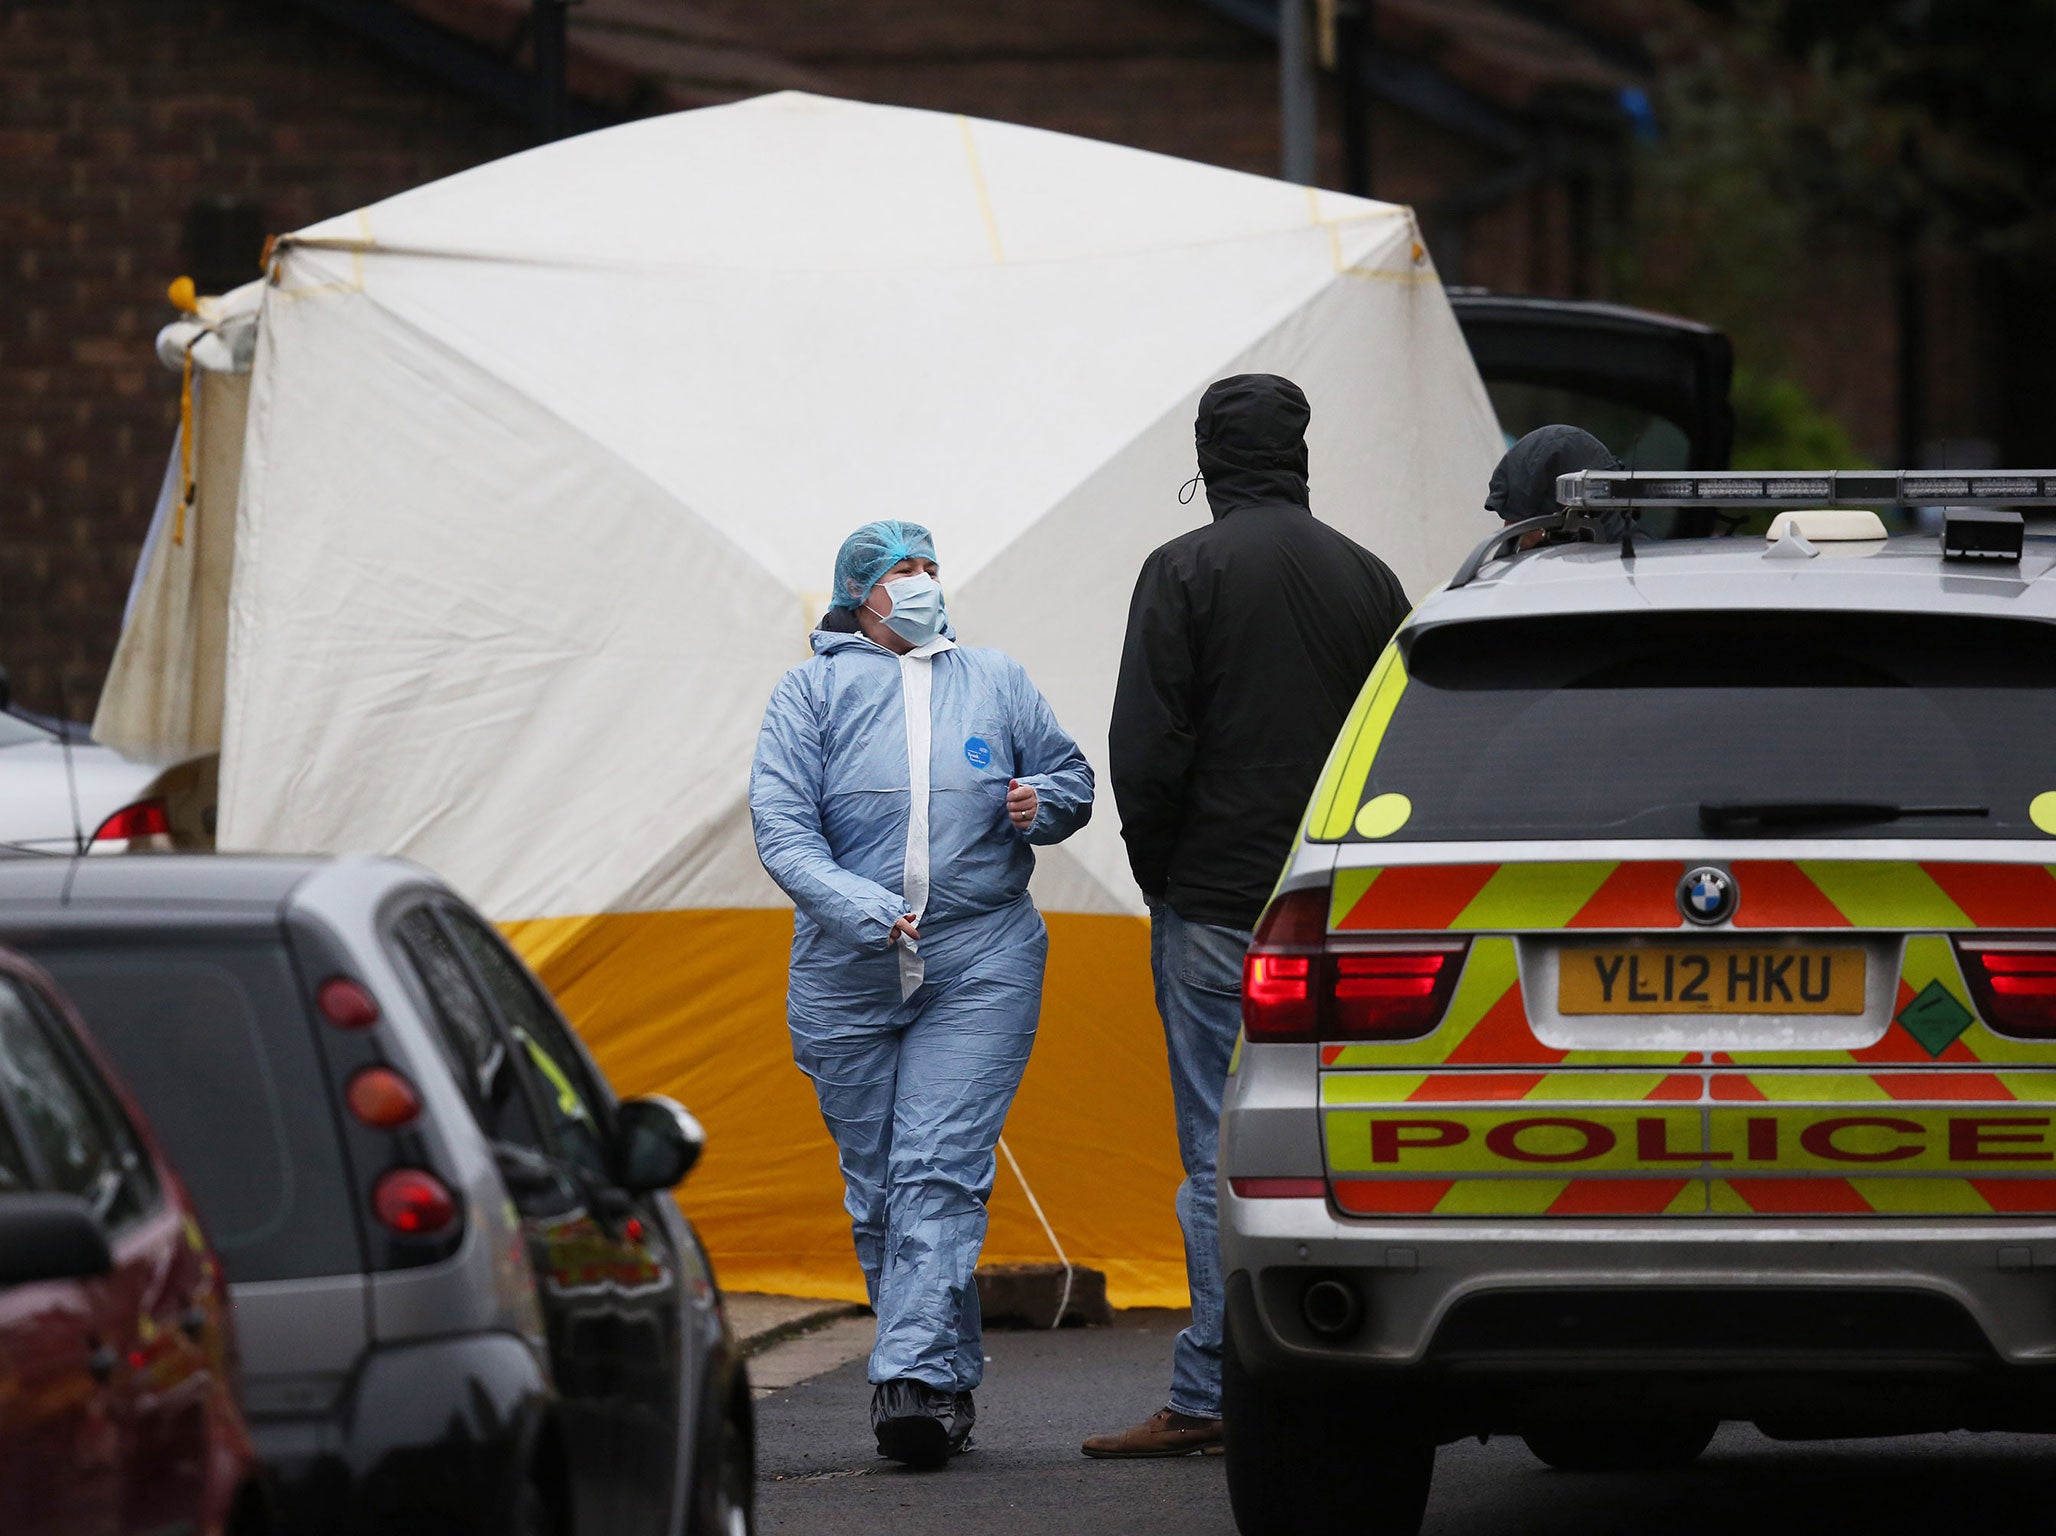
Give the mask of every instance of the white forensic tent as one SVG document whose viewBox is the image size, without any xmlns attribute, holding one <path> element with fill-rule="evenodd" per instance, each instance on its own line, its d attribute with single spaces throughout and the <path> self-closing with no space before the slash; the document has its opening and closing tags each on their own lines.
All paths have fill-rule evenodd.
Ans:
<svg viewBox="0 0 2056 1536">
<path fill-rule="evenodd" d="M 1179 1175 L 1143 918 L 1104 781 L 1106 726 L 1130 587 L 1145 553 L 1208 515 L 1177 496 L 1192 470 L 1191 418 L 1205 384 L 1234 371 L 1280 371 L 1306 388 L 1315 511 L 1382 554 L 1417 599 L 1492 525 L 1479 504 L 1501 438 L 1410 211 L 1047 132 L 920 111 L 783 94 L 635 123 L 537 149 L 394 197 L 284 239 L 261 297 L 235 528 L 224 670 L 219 844 L 231 849 L 393 851 L 435 868 L 502 924 L 558 996 L 622 1091 L 674 1093 L 707 1123 L 710 1151 L 683 1194 L 731 1286 L 859 1296 L 832 1149 L 788 1049 L 782 1009 L 790 910 L 753 857 L 746 800 L 748 759 L 773 681 L 805 655 L 841 537 L 869 518 L 910 518 L 935 530 L 951 614 L 964 641 L 1017 655 L 1102 774 L 1100 809 L 1085 833 L 1042 855 L 1034 889 L 1054 936 L 1042 1030 L 1007 1139 L 1070 1260 L 1105 1268 L 1117 1304 L 1180 1302 L 1185 1278 L 1171 1195 Z M 103 715 L 141 748 L 183 647 L 151 632 L 197 605 L 150 602 L 151 586 L 177 583 L 157 538 Z M 987 1260 L 1044 1260 L 1052 1245 L 1003 1162 Z"/>
</svg>

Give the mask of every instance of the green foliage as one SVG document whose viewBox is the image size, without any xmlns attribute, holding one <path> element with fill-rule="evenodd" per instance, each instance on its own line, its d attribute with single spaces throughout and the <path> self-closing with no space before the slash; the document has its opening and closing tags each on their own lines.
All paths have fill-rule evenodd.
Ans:
<svg viewBox="0 0 2056 1536">
<path fill-rule="evenodd" d="M 1677 47 L 1657 83 L 1655 98 L 1662 136 L 1637 148 L 1633 174 L 1636 233 L 1631 264 L 1620 276 L 1629 300 L 1717 325 L 1730 335 L 1740 361 L 1775 375 L 1790 372 L 1784 352 L 1805 321 L 1793 276 L 1819 255 L 1827 220 L 1799 184 L 1790 150 L 1798 114 L 1790 74 L 1769 37 L 1754 27 L 1738 26 L 1723 32 L 1721 47 Z"/>
<path fill-rule="evenodd" d="M 2040 287 L 2056 264 L 2056 90 L 2050 89 L 2050 61 L 2056 58 L 2056 0 L 1696 0 L 1697 23 L 1677 22 L 1650 40 L 1661 65 L 1653 95 L 1662 135 L 1638 149 L 1633 173 L 1635 236 L 1619 282 L 1630 300 L 1721 325 L 1755 379 L 1736 382 L 1743 454 L 1755 438 L 1778 444 L 1777 459 L 1812 442 L 1815 454 L 1841 460 L 1841 441 L 1799 430 L 1808 418 L 1833 429 L 1809 402 L 1781 399 L 1778 383 L 1806 371 L 1796 350 L 1819 337 L 1823 275 L 1839 269 L 1868 283 L 1873 302 L 1881 301 L 1894 263 L 1940 248 L 1999 266 Z M 1814 370 L 1822 366 L 1817 345 L 1806 352 Z"/>
<path fill-rule="evenodd" d="M 1840 422 L 1826 412 L 1800 385 L 1788 378 L 1746 367 L 1736 368 L 1731 395 L 1737 423 L 1733 467 L 1739 470 L 1797 469 L 1843 469 L 1871 467 Z"/>
<path fill-rule="evenodd" d="M 2056 55 L 2056 0 L 1749 0 L 1741 7 L 1744 24 L 1772 51 L 1798 66 L 1800 87 L 1786 153 L 1807 163 L 1811 197 L 1844 221 L 1877 225 L 1904 220 L 1907 228 L 2002 256 L 2046 252 L 2056 230 L 2056 95 L 2049 90 L 2049 60 Z"/>
</svg>

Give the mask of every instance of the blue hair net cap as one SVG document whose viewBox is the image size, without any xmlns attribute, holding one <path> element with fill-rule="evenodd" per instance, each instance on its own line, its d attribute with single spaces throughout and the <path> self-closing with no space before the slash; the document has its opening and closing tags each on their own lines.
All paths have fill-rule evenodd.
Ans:
<svg viewBox="0 0 2056 1536">
<path fill-rule="evenodd" d="M 929 530 L 918 524 L 894 520 L 880 520 L 863 525 L 844 540 L 836 559 L 831 607 L 856 608 L 885 573 L 903 559 L 914 558 L 936 561 L 934 542 Z"/>
</svg>

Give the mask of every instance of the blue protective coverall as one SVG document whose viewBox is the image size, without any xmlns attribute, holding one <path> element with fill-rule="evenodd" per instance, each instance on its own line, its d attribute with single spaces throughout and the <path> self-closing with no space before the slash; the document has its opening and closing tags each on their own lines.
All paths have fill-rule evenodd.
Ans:
<svg viewBox="0 0 2056 1536">
<path fill-rule="evenodd" d="M 1089 820 L 1093 771 L 1018 663 L 996 650 L 957 647 L 945 636 L 901 658 L 860 634 L 814 632 L 814 658 L 788 672 L 774 690 L 756 747 L 749 797 L 757 849 L 767 871 L 796 904 L 787 1012 L 796 1062 L 811 1077 L 839 1155 L 856 1247 L 879 1323 L 870 1381 L 914 1378 L 946 1391 L 969 1392 L 982 1380 L 982 1339 L 973 1273 L 984 1238 L 998 1136 L 1030 1053 L 1038 1018 L 1048 935 L 1027 891 L 1035 844 L 1057 843 Z M 1025 832 L 1011 825 L 1004 804 L 1010 778 L 1038 791 L 1038 815 Z M 919 915 L 918 955 L 890 943 L 891 926 L 909 911 Z"/>
</svg>

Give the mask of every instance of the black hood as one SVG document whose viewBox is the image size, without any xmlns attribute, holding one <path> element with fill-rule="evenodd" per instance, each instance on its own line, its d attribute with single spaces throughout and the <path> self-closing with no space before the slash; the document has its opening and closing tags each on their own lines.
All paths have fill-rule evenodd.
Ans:
<svg viewBox="0 0 2056 1536">
<path fill-rule="evenodd" d="M 1599 439 L 1583 429 L 1561 423 L 1537 428 L 1514 443 L 1502 457 L 1492 475 L 1484 508 L 1508 522 L 1557 513 L 1561 509 L 1555 495 L 1557 478 L 1563 474 L 1593 469 L 1618 470 L 1623 466 Z"/>
<path fill-rule="evenodd" d="M 1241 508 L 1263 503 L 1308 506 L 1308 462 L 1305 433 L 1311 412 L 1304 393 L 1290 380 L 1271 374 L 1243 374 L 1216 381 L 1204 392 L 1194 424 L 1198 463 L 1213 514 L 1217 519 Z"/>
</svg>

